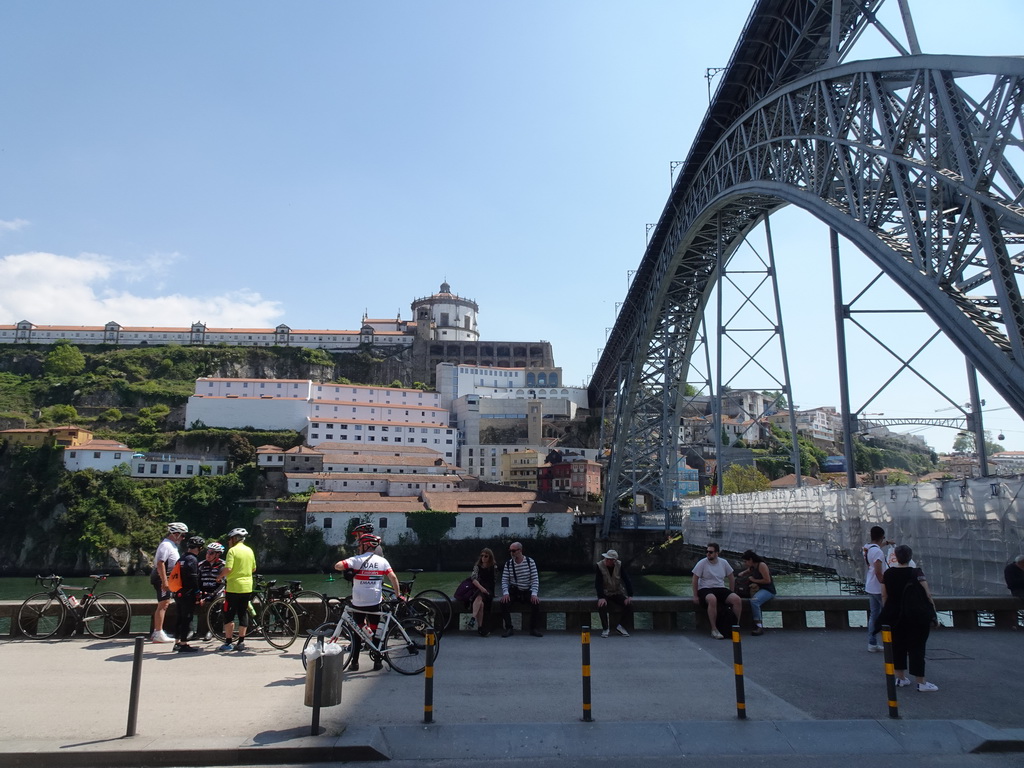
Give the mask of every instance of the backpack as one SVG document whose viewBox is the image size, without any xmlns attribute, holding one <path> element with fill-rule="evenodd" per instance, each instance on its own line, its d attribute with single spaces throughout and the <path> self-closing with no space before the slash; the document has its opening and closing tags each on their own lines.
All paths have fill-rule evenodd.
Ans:
<svg viewBox="0 0 1024 768">
<path fill-rule="evenodd" d="M 905 585 L 902 595 L 900 612 L 896 623 L 902 627 L 927 625 L 936 620 L 935 608 L 917 577 Z M 920 576 L 920 570 L 915 569 L 915 576 Z"/>
<path fill-rule="evenodd" d="M 179 559 L 175 564 L 167 578 L 168 584 L 168 590 L 172 592 L 179 592 L 182 588 L 181 565 L 181 560 Z"/>
</svg>

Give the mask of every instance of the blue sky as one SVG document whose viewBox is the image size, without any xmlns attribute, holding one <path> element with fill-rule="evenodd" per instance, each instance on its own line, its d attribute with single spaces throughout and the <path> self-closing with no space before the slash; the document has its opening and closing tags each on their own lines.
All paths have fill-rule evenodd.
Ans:
<svg viewBox="0 0 1024 768">
<path fill-rule="evenodd" d="M 725 66 L 752 5 L 750 0 L 698 2 L 259 2 L 35 2 L 0 3 L 0 101 L 0 322 L 186 325 L 195 321 L 230 327 L 356 328 L 362 315 L 410 317 L 409 303 L 448 281 L 455 292 L 479 302 L 481 331 L 487 339 L 549 339 L 569 384 L 585 382 L 644 248 L 647 223 L 657 221 L 670 187 L 670 161 L 684 160 L 709 100 L 705 68 Z M 1011 0 L 978 0 L 968 16 L 954 0 L 911 1 L 926 52 L 1019 54 L 1024 5 Z M 791 326 L 793 365 L 799 406 L 838 405 L 838 395 L 820 350 L 795 330 L 831 324 L 830 302 L 813 310 L 799 299 L 785 323 Z M 899 415 L 932 415 L 947 404 L 910 384 L 864 410 Z M 780 263 L 812 247 L 827 256 L 826 236 L 805 218 L 776 233 Z M 1008 448 L 1024 449 L 1024 427 L 1004 409 L 989 420 Z M 955 433 L 932 430 L 925 437 L 938 448 L 947 450 Z M 858 59 L 891 53 L 868 35 Z M 966 402 L 966 387 L 956 383 L 956 399 Z"/>
</svg>

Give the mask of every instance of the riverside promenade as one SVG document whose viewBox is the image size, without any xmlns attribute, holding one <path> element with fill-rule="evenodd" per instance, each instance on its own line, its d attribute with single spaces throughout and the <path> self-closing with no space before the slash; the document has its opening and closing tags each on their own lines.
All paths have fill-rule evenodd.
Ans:
<svg viewBox="0 0 1024 768">
<path fill-rule="evenodd" d="M 732 643 L 695 632 L 637 632 L 628 638 L 591 636 L 592 722 L 583 722 L 580 634 L 552 630 L 539 639 L 520 632 L 510 638 L 464 634 L 443 637 L 434 673 L 433 724 L 424 725 L 424 676 L 402 676 L 388 669 L 373 673 L 364 654 L 361 671 L 344 676 L 341 705 L 320 709 L 320 734 L 311 736 L 312 709 L 304 706 L 305 677 L 297 644 L 283 653 L 256 639 L 245 652 L 217 653 L 215 642 L 201 643 L 202 653 L 175 655 L 167 645 L 145 644 L 136 736 L 126 737 L 134 644 L 131 638 L 103 641 L 81 638 L 49 641 L 9 640 L 0 643 L 3 700 L 0 722 L 0 766 L 258 765 L 327 762 L 457 765 L 532 760 L 534 765 L 614 765 L 621 759 L 655 759 L 664 766 L 728 756 L 759 757 L 758 765 L 846 765 L 851 756 L 881 755 L 899 762 L 872 761 L 876 765 L 1024 765 L 1024 630 L 962 630 L 941 628 L 931 634 L 927 676 L 941 687 L 937 694 L 899 688 L 899 720 L 889 718 L 882 654 L 867 654 L 863 630 L 770 630 L 762 637 L 741 636 L 747 718 L 738 720 Z"/>
</svg>

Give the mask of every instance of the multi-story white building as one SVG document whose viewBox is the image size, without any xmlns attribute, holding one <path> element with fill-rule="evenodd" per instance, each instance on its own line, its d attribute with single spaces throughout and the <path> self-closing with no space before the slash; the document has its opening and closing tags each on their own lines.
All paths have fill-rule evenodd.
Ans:
<svg viewBox="0 0 1024 768">
<path fill-rule="evenodd" d="M 437 390 L 441 398 L 440 406 L 451 409 L 453 402 L 462 397 L 473 395 L 483 398 L 529 400 L 564 400 L 569 405 L 553 407 L 550 412 L 563 411 L 572 419 L 579 408 L 588 408 L 588 394 L 585 388 L 563 386 L 561 368 L 552 366 L 548 368 L 505 368 L 490 366 L 447 363 L 437 364 L 435 377 Z"/>
<path fill-rule="evenodd" d="M 368 519 L 382 538 L 385 546 L 396 543 L 403 537 L 416 536 L 408 524 L 407 514 L 429 509 L 456 513 L 455 524 L 448 535 L 448 539 L 478 539 L 484 542 L 502 537 L 532 536 L 542 526 L 545 534 L 568 537 L 572 533 L 573 515 L 568 505 L 537 501 L 537 493 L 526 491 L 504 492 L 424 492 L 419 500 L 412 497 L 389 497 L 374 493 L 314 493 L 307 507 L 307 529 L 320 529 L 329 545 L 352 544 L 345 541 L 345 531 L 349 521 L 354 518 L 361 522 Z"/>
<path fill-rule="evenodd" d="M 449 423 L 449 412 L 438 406 L 439 394 L 413 389 L 315 383 L 307 380 L 280 380 L 201 378 L 196 381 L 195 394 L 187 401 L 185 422 L 190 427 L 201 425 L 225 428 L 289 429 L 303 433 L 309 446 L 333 442 L 419 446 L 431 449 L 449 462 L 456 462 L 457 431 Z"/>
<path fill-rule="evenodd" d="M 175 454 L 135 452 L 122 443 L 106 440 L 92 440 L 86 443 L 65 449 L 63 459 L 64 467 L 69 471 L 92 469 L 99 471 L 111 471 L 122 465 L 127 465 L 131 477 L 153 479 L 181 479 L 203 475 L 224 475 L 228 468 L 228 460 L 223 457 L 192 456 Z"/>
</svg>

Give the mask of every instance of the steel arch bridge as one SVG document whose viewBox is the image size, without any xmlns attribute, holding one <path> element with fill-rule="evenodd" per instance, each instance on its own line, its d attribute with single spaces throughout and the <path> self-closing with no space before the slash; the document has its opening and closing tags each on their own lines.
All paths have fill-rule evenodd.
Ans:
<svg viewBox="0 0 1024 768">
<path fill-rule="evenodd" d="M 1024 312 L 1020 283 L 1024 218 L 1024 59 L 920 54 L 907 6 L 900 2 L 908 46 L 883 29 L 900 56 L 843 64 L 855 40 L 873 23 L 882 0 L 762 0 L 756 4 L 643 257 L 589 386 L 592 407 L 615 413 L 605 501 L 605 534 L 621 498 L 640 494 L 668 507 L 678 457 L 677 438 L 688 371 L 701 346 L 699 326 L 730 259 L 750 232 L 776 210 L 790 204 L 803 209 L 854 244 L 919 306 L 1017 413 L 1024 418 Z M 843 404 L 846 433 L 851 433 L 848 403 Z"/>
</svg>

